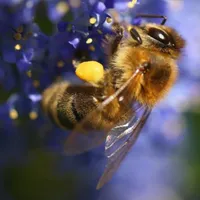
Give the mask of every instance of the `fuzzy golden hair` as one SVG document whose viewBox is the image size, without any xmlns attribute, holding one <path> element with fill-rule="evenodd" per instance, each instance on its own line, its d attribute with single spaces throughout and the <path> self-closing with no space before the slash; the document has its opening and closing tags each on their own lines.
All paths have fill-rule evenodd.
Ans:
<svg viewBox="0 0 200 200">
<path fill-rule="evenodd" d="M 180 55 L 185 43 L 181 36 L 173 29 L 165 26 L 153 24 L 148 24 L 143 27 L 134 27 L 140 35 L 143 42 L 140 46 L 129 34 L 125 39 L 123 39 L 119 46 L 117 51 L 111 60 L 111 64 L 113 72 L 119 75 L 116 78 L 116 87 L 119 88 L 136 70 L 142 63 L 149 63 L 150 67 L 148 71 L 144 74 L 141 74 L 136 77 L 130 91 L 131 98 L 135 98 L 137 100 L 141 103 L 152 107 L 166 95 L 175 82 L 178 74 L 178 70 L 176 62 Z M 175 43 L 173 47 L 164 46 L 154 39 L 147 35 L 148 31 L 152 28 L 159 29 L 169 35 L 170 39 Z"/>
</svg>

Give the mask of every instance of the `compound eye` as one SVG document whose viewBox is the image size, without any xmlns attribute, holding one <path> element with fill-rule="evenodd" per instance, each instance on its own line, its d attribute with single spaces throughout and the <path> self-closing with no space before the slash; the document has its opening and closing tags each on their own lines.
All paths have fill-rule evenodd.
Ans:
<svg viewBox="0 0 200 200">
<path fill-rule="evenodd" d="M 169 35 L 163 31 L 159 29 L 155 28 L 150 28 L 148 31 L 148 35 L 162 43 L 166 45 L 172 44 L 174 43 Z"/>
</svg>

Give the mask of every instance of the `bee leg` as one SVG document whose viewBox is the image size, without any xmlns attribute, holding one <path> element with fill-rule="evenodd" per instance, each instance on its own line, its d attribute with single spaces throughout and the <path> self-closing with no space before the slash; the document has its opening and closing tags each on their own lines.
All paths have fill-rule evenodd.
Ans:
<svg viewBox="0 0 200 200">
<path fill-rule="evenodd" d="M 118 46 L 120 43 L 123 37 L 123 33 L 124 31 L 122 27 L 117 23 L 116 22 L 113 26 L 113 27 L 115 34 L 112 44 L 111 49 L 111 54 L 113 55 L 117 50 Z"/>
</svg>

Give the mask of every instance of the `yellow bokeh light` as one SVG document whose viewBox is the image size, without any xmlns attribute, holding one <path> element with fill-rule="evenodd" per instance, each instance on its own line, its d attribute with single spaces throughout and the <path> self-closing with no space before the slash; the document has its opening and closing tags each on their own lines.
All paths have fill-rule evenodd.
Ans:
<svg viewBox="0 0 200 200">
<path fill-rule="evenodd" d="M 103 32 L 99 29 L 96 31 L 100 34 L 103 34 Z"/>
<path fill-rule="evenodd" d="M 34 80 L 33 83 L 34 87 L 36 87 L 36 88 L 40 86 L 40 82 L 38 80 Z"/>
<path fill-rule="evenodd" d="M 30 70 L 26 72 L 27 76 L 30 78 L 32 75 L 32 71 Z"/>
<path fill-rule="evenodd" d="M 37 119 L 38 115 L 36 111 L 32 111 L 29 113 L 29 117 L 32 121 L 33 120 Z"/>
<path fill-rule="evenodd" d="M 89 21 L 90 23 L 91 24 L 95 24 L 97 20 L 97 19 L 93 17 L 92 18 L 91 17 Z"/>
<path fill-rule="evenodd" d="M 111 23 L 112 22 L 112 18 L 108 17 L 106 19 L 107 23 Z"/>
<path fill-rule="evenodd" d="M 61 68 L 64 67 L 64 63 L 65 64 L 62 60 L 57 62 L 57 67 Z"/>
<path fill-rule="evenodd" d="M 15 46 L 15 50 L 20 50 L 21 49 L 21 45 L 20 44 L 16 44 Z"/>
<path fill-rule="evenodd" d="M 9 113 L 10 118 L 13 119 L 17 119 L 18 117 L 18 113 L 16 109 L 11 109 Z"/>
<path fill-rule="evenodd" d="M 92 41 L 92 38 L 88 38 L 86 42 L 86 44 L 88 44 L 92 43 L 93 39 Z"/>
<path fill-rule="evenodd" d="M 133 8 L 137 2 L 137 0 L 133 0 L 129 2 L 128 2 L 127 6 L 130 8 Z"/>
<path fill-rule="evenodd" d="M 91 51 L 95 51 L 95 47 L 92 45 L 90 45 L 89 48 Z"/>
<path fill-rule="evenodd" d="M 56 9 L 60 14 L 64 14 L 68 12 L 69 10 L 69 6 L 66 2 L 62 1 L 58 3 L 57 2 Z"/>
</svg>

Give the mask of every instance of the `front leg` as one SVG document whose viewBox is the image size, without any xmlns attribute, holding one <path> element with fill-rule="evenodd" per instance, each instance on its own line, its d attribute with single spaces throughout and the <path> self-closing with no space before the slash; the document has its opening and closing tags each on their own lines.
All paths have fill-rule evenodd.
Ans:
<svg viewBox="0 0 200 200">
<path fill-rule="evenodd" d="M 115 34 L 115 37 L 114 35 L 113 40 L 111 46 L 111 55 L 114 55 L 117 50 L 118 46 L 120 43 L 122 39 L 124 34 L 124 30 L 120 24 L 118 23 L 114 23 L 113 26 L 113 30 Z"/>
<path fill-rule="evenodd" d="M 107 35 L 105 36 L 105 40 L 103 42 L 103 46 L 106 54 L 108 55 L 109 59 L 111 59 L 114 54 L 115 54 L 122 39 L 124 34 L 124 30 L 122 26 L 119 25 L 119 23 L 115 23 L 112 25 L 112 29 L 114 33 L 113 35 Z"/>
</svg>

